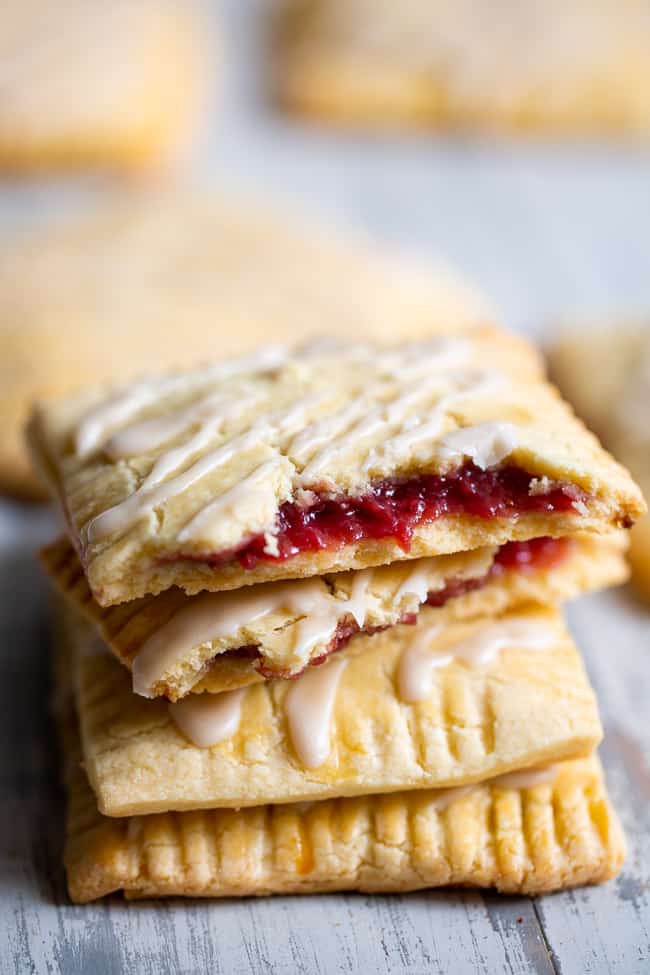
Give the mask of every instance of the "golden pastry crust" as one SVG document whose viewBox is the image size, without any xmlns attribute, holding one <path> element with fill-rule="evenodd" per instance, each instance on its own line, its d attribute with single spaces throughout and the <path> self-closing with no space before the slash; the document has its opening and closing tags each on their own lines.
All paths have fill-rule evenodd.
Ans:
<svg viewBox="0 0 650 975">
<path fill-rule="evenodd" d="M 105 648 L 102 653 L 91 628 L 77 615 L 64 617 L 65 638 L 73 647 L 76 693 L 86 770 L 103 815 L 118 816 L 176 810 L 253 805 L 466 784 L 516 769 L 589 754 L 602 736 L 596 703 L 578 654 L 557 613 L 542 609 L 521 615 L 510 614 L 495 622 L 504 627 L 514 621 L 543 628 L 548 641 L 542 649 L 525 648 L 515 638 L 490 662 L 471 667 L 457 658 L 433 671 L 431 689 L 414 705 L 400 700 L 396 685 L 400 660 L 415 638 L 442 653 L 482 634 L 495 620 L 454 623 L 443 629 L 400 627 L 361 640 L 340 676 L 329 724 L 329 755 L 316 767 L 306 768 L 295 749 L 288 719 L 287 694 L 301 681 L 271 681 L 248 688 L 241 704 L 241 725 L 226 740 L 205 749 L 191 744 L 177 728 L 163 699 L 148 701 L 131 693 L 128 674 Z"/>
<path fill-rule="evenodd" d="M 560 563 L 525 570 L 504 568 L 490 577 L 496 549 L 485 549 L 377 568 L 367 579 L 367 598 L 364 602 L 365 624 L 370 627 L 393 625 L 404 615 L 419 612 L 422 620 L 447 622 L 497 614 L 528 603 L 553 604 L 590 590 L 620 583 L 627 578 L 624 554 L 627 546 L 626 533 L 614 533 L 604 536 L 580 536 L 566 540 Z M 286 609 L 280 604 L 271 614 L 253 619 L 226 635 L 190 647 L 189 642 L 165 668 L 160 665 L 156 682 L 146 689 L 149 696 L 164 696 L 173 701 L 192 691 L 216 693 L 259 682 L 274 676 L 285 676 L 326 654 L 331 637 L 326 636 L 312 644 L 296 665 L 295 646 L 300 642 L 301 611 Z M 196 600 L 175 587 L 157 596 L 102 609 L 93 599 L 78 558 L 65 537 L 42 550 L 42 561 L 58 589 L 91 621 L 98 625 L 103 639 L 122 663 L 132 670 L 134 660 L 155 634 L 170 632 L 165 627 L 181 613 L 187 614 Z M 476 580 L 482 588 L 450 598 L 443 610 L 423 605 L 415 591 L 417 584 L 402 594 L 405 582 L 416 573 L 427 579 L 420 596 L 460 581 Z M 318 584 L 340 600 L 337 619 L 348 624 L 354 618 L 345 611 L 359 574 L 341 573 L 326 578 Z M 224 654 L 228 649 L 258 646 L 263 673 L 254 659 Z M 352 652 L 359 639 L 355 636 L 342 652 Z M 244 590 L 256 600 L 260 586 Z M 218 597 L 218 606 L 228 608 L 228 597 Z M 154 645 L 158 657 L 165 647 Z"/>
<path fill-rule="evenodd" d="M 278 100 L 287 108 L 337 122 L 372 126 L 399 125 L 477 129 L 490 132 L 604 133 L 648 135 L 650 114 L 650 20 L 644 0 L 600 0 L 568 9 L 563 3 L 507 2 L 482 7 L 473 0 L 417 0 L 406 5 L 366 0 L 288 0 L 280 6 L 277 19 L 275 88 Z"/>
<path fill-rule="evenodd" d="M 78 745 L 67 732 L 68 795 L 65 860 L 70 898 L 82 904 L 120 890 L 129 898 L 172 896 L 218 897 L 356 890 L 379 893 L 453 885 L 493 887 L 504 893 L 536 894 L 608 880 L 619 871 L 625 855 L 625 842 L 620 824 L 607 796 L 598 759 L 561 763 L 554 782 L 523 789 L 481 783 L 442 801 L 440 791 L 426 791 L 237 810 L 199 811 L 113 819 L 101 816 L 79 761 Z"/>
<path fill-rule="evenodd" d="M 355 241 L 314 229 L 258 205 L 228 202 L 224 197 L 176 190 L 112 193 L 108 203 L 83 216 L 60 222 L 0 246 L 0 422 L 4 433 L 0 447 L 0 486 L 21 494 L 43 494 L 24 451 L 22 428 L 33 401 L 42 397 L 58 397 L 89 383 L 120 382 L 160 369 L 188 367 L 209 358 L 246 352 L 263 342 L 288 341 L 316 334 L 378 338 L 387 341 L 397 337 L 424 338 L 437 332 L 467 327 L 486 316 L 486 303 L 450 267 L 424 265 L 383 253 L 366 241 Z M 341 284 L 353 280 L 353 291 Z"/>
<path fill-rule="evenodd" d="M 650 496 L 650 447 L 647 419 L 650 408 L 650 343 L 647 326 L 640 322 L 621 322 L 570 331 L 558 338 L 549 354 L 551 368 L 555 379 L 581 415 L 597 431 L 613 452 L 633 473 L 646 497 Z M 634 584 L 645 599 L 650 601 L 650 519 L 647 515 L 632 527 L 629 556 Z"/>
<path fill-rule="evenodd" d="M 38 465 L 62 503 L 94 597 L 104 607 L 178 585 L 189 593 L 390 563 L 399 559 L 445 554 L 530 537 L 605 530 L 630 524 L 645 509 L 640 493 L 625 470 L 614 462 L 575 418 L 541 374 L 537 355 L 523 342 L 489 326 L 423 343 L 394 346 L 327 344 L 301 350 L 263 349 L 253 356 L 177 376 L 145 380 L 118 391 L 89 393 L 35 410 L 30 428 L 30 444 Z M 547 495 L 559 482 L 577 495 L 563 510 L 515 510 L 515 516 L 487 518 L 457 512 L 416 524 L 409 548 L 393 534 L 347 542 L 277 560 L 280 507 L 287 501 L 296 511 L 326 498 L 359 498 L 387 480 L 450 475 L 465 468 L 470 460 L 483 469 L 522 468 L 532 480 L 527 493 Z M 264 552 L 250 568 L 242 568 L 241 551 L 253 537 L 264 538 Z"/>
<path fill-rule="evenodd" d="M 53 8 L 42 0 L 28 0 L 19 4 L 4 4 L 0 13 L 0 60 L 3 65 L 3 85 L 0 106 L 0 169 L 21 173 L 58 167 L 105 166 L 123 169 L 137 169 L 173 160 L 185 152 L 197 126 L 205 98 L 207 54 L 204 41 L 205 27 L 197 4 L 170 0 L 114 0 L 109 5 L 97 0 L 66 0 Z"/>
</svg>

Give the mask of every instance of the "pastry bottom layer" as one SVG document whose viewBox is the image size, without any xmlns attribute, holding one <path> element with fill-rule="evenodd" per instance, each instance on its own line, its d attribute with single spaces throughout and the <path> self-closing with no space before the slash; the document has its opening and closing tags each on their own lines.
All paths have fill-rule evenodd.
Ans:
<svg viewBox="0 0 650 975">
<path fill-rule="evenodd" d="M 554 782 L 520 789 L 486 783 L 459 790 L 414 792 L 245 809 L 166 813 L 117 819 L 102 817 L 81 766 L 75 727 L 67 729 L 68 805 L 65 858 L 69 892 L 72 900 L 81 904 L 120 890 L 129 898 L 172 896 L 212 897 L 343 891 L 394 892 L 453 885 L 493 888 L 506 893 L 535 894 L 608 880 L 619 871 L 625 852 L 623 832 L 609 801 L 597 758 L 563 763 Z"/>
<path fill-rule="evenodd" d="M 238 704 L 238 723 L 223 740 L 205 748 L 191 743 L 178 727 L 164 699 L 147 700 L 132 693 L 128 672 L 102 647 L 87 624 L 76 613 L 66 611 L 58 618 L 59 637 L 70 657 L 69 673 L 74 685 L 84 751 L 84 766 L 102 814 L 114 817 L 229 807 L 239 809 L 269 804 L 464 786 L 515 770 L 588 756 L 602 737 L 596 701 L 577 650 L 557 613 L 547 608 L 460 623 L 417 625 L 417 653 L 441 653 L 465 641 L 481 640 L 486 631 L 532 630 L 541 643 L 530 647 L 522 635 L 490 660 L 474 667 L 458 657 L 434 669 L 420 699 L 408 703 L 400 695 L 400 671 L 405 653 L 413 649 L 414 627 L 397 627 L 360 641 L 366 646 L 348 658 L 338 677 L 331 711 L 325 711 L 318 692 L 311 698 L 309 727 L 325 749 L 313 767 L 308 767 L 294 731 L 307 728 L 302 717 L 290 724 L 292 681 L 269 681 L 249 687 Z"/>
<path fill-rule="evenodd" d="M 68 799 L 65 860 L 70 896 L 76 903 L 88 902 L 119 890 L 129 897 L 192 896 L 213 897 L 337 891 L 395 892 L 450 885 L 494 888 L 507 893 L 539 893 L 608 880 L 618 872 L 626 852 L 621 827 L 608 799 L 600 765 L 595 757 L 559 763 L 553 779 L 524 787 L 492 780 L 457 789 L 426 790 L 239 809 L 200 810 L 115 818 L 102 817 L 83 768 L 78 728 L 72 700 L 70 647 L 60 631 L 56 632 L 55 676 Z"/>
</svg>

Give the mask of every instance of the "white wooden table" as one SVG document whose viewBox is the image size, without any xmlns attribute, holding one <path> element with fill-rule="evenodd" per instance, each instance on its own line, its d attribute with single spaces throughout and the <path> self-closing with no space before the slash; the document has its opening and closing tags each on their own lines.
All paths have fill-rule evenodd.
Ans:
<svg viewBox="0 0 650 975">
<path fill-rule="evenodd" d="M 67 902 L 60 860 L 62 813 L 53 730 L 48 714 L 46 591 L 32 553 L 36 543 L 50 532 L 49 514 L 0 500 L 0 973 L 162 974 L 183 973 L 421 973 L 612 973 L 632 975 L 650 970 L 650 616 L 626 590 L 584 599 L 570 610 L 570 620 L 600 698 L 606 733 L 603 755 L 614 799 L 622 814 L 631 850 L 622 875 L 608 886 L 538 899 L 508 898 L 471 892 L 428 892 L 399 897 L 335 896 L 216 902 L 125 903 L 119 898 L 79 908 Z M 327 219 L 360 227 L 385 240 L 428 255 L 448 254 L 485 290 L 508 324 L 542 336 L 556 318 L 650 310 L 650 152 L 607 148 L 492 145 L 420 137 L 397 140 L 338 135 L 276 117 L 263 103 L 258 53 L 260 38 L 253 4 L 234 0 L 226 8 L 232 61 L 223 111 L 197 167 L 203 178 L 304 202 Z M 77 185 L 31 188 L 20 186 L 0 188 L 0 227 L 4 231 L 75 203 L 94 189 Z"/>
</svg>

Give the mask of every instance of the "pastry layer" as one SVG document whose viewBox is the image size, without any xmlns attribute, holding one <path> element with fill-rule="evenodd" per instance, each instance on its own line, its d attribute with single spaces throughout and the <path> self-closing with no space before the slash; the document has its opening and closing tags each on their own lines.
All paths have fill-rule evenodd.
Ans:
<svg viewBox="0 0 650 975">
<path fill-rule="evenodd" d="M 4 489 L 33 493 L 38 488 L 23 447 L 23 426 L 32 403 L 40 397 L 56 397 L 91 383 L 124 382 L 137 375 L 171 367 L 178 369 L 212 358 L 237 354 L 269 341 L 293 341 L 295 336 L 326 335 L 373 337 L 385 340 L 418 338 L 472 324 L 485 317 L 485 303 L 448 266 L 425 266 L 382 253 L 366 241 L 351 240 L 302 225 L 285 212 L 174 187 L 173 191 L 111 193 L 108 202 L 77 218 L 55 222 L 0 245 L 0 341 L 2 369 L 0 483 Z"/>
<path fill-rule="evenodd" d="M 197 3 L 184 0 L 113 0 L 108 5 L 100 0 L 65 0 L 53 6 L 44 0 L 31 0 L 25 3 L 5 3 L 0 10 L 0 61 L 3 65 L 0 111 L 0 169 L 13 171 L 46 170 L 54 167 L 105 166 L 132 169 L 174 159 L 185 149 L 197 122 L 206 84 L 205 73 L 204 27 Z"/>
<path fill-rule="evenodd" d="M 42 559 L 58 588 L 92 621 L 99 625 L 103 639 L 120 660 L 133 671 L 134 690 L 146 696 L 164 696 L 174 701 L 192 690 L 217 693 L 272 678 L 296 675 L 309 664 L 346 645 L 352 651 L 358 642 L 358 630 L 391 626 L 408 616 L 408 621 L 440 618 L 438 607 L 445 605 L 445 621 L 496 614 L 526 603 L 556 603 L 585 591 L 625 581 L 625 533 L 614 533 L 604 536 L 580 536 L 569 539 L 548 539 L 419 560 L 352 573 L 340 573 L 321 579 L 248 587 L 240 592 L 189 597 L 177 588 L 133 602 L 103 609 L 92 597 L 76 554 L 65 538 L 44 549 Z"/>
<path fill-rule="evenodd" d="M 560 764 L 554 781 L 526 788 L 487 783 L 457 790 L 424 791 L 235 810 L 197 811 L 111 819 L 101 815 L 80 763 L 78 745 L 70 729 L 66 751 L 68 802 L 65 855 L 69 894 L 74 902 L 84 903 L 121 890 L 130 898 L 173 896 L 217 897 L 356 890 L 372 892 L 393 892 L 452 885 L 494 887 L 505 893 L 537 894 L 610 879 L 619 871 L 626 851 L 622 829 L 608 799 L 599 762 L 594 758 Z"/>
<path fill-rule="evenodd" d="M 291 109 L 338 122 L 380 126 L 389 124 L 476 129 L 487 131 L 648 134 L 650 111 L 650 20 L 644 0 L 594 0 L 568 8 L 559 0 L 542 4 L 532 0 L 483 5 L 473 0 L 416 0 L 399 6 L 388 0 L 290 0 L 279 6 L 276 31 L 276 89 L 278 100 Z"/>
<path fill-rule="evenodd" d="M 356 653 L 311 670 L 294 681 L 270 681 L 224 695 L 193 695 L 172 707 L 161 699 L 149 701 L 131 693 L 128 673 L 102 645 L 78 614 L 68 619 L 65 639 L 74 649 L 76 689 L 86 770 L 103 814 L 117 816 L 173 810 L 252 805 L 466 784 L 516 769 L 589 754 L 602 736 L 595 699 L 577 652 L 557 613 L 548 609 L 444 626 L 395 627 L 376 636 L 359 638 Z M 220 706 L 239 695 L 218 743 L 206 748 L 191 744 L 176 724 L 178 709 Z M 179 723 L 188 729 L 187 712 Z"/>
<path fill-rule="evenodd" d="M 581 416 L 596 430 L 613 452 L 633 473 L 646 497 L 650 496 L 650 435 L 648 431 L 648 417 L 650 413 L 650 341 L 647 324 L 627 322 L 571 331 L 559 338 L 551 351 L 550 358 L 554 377 Z M 650 599 L 650 519 L 647 515 L 635 525 L 631 533 L 629 556 L 635 585 L 644 598 Z"/>
<path fill-rule="evenodd" d="M 35 458 L 61 500 L 93 594 L 102 606 L 179 586 L 190 593 L 377 565 L 407 558 L 443 554 L 539 536 L 603 530 L 629 524 L 645 509 L 640 493 L 625 471 L 604 452 L 544 380 L 536 356 L 525 343 L 489 326 L 423 343 L 394 346 L 319 345 L 292 352 L 275 347 L 184 375 L 144 380 L 116 392 L 93 392 L 36 410 L 29 435 Z"/>
</svg>

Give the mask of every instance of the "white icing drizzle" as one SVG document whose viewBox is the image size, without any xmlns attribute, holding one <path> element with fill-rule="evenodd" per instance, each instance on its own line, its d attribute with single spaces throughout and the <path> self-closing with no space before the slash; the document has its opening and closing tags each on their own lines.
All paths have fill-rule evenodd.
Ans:
<svg viewBox="0 0 650 975">
<path fill-rule="evenodd" d="M 178 534 L 178 540 L 182 543 L 206 537 L 210 531 L 210 525 L 219 522 L 223 516 L 234 511 L 240 503 L 255 504 L 262 501 L 269 491 L 269 480 L 274 472 L 286 467 L 287 461 L 281 454 L 262 463 L 249 475 L 224 492 L 197 513 Z M 272 514 L 272 523 L 275 519 L 275 509 Z"/>
<path fill-rule="evenodd" d="M 136 491 L 123 501 L 93 518 L 85 528 L 86 540 L 91 543 L 102 539 L 116 532 L 122 532 L 133 525 L 143 516 L 189 487 L 201 478 L 227 462 L 238 452 L 255 446 L 258 440 L 249 432 L 234 438 L 212 451 L 204 455 L 185 471 L 170 479 L 159 483 L 159 475 L 161 468 L 156 465 L 150 474 Z M 162 466 L 165 462 L 165 454 L 156 462 Z"/>
<path fill-rule="evenodd" d="M 364 465 L 366 473 L 382 459 L 390 458 L 393 465 L 409 457 L 420 443 L 431 443 L 439 436 L 448 413 L 469 397 L 492 395 L 503 381 L 497 373 L 476 371 L 462 373 L 453 380 L 461 387 L 443 395 L 425 417 L 416 414 L 409 416 L 396 433 L 371 451 Z M 409 408 L 418 399 L 419 389 L 413 391 L 395 402 L 399 418 L 399 408 L 403 403 Z M 391 416 L 390 422 L 395 422 Z"/>
<path fill-rule="evenodd" d="M 298 624 L 294 630 L 292 652 L 300 661 L 307 663 L 314 646 L 320 643 L 325 647 L 335 635 L 338 625 L 347 617 L 352 617 L 362 630 L 365 626 L 370 602 L 373 579 L 377 570 L 369 568 L 354 573 L 348 598 L 333 596 L 324 581 L 318 577 L 265 584 L 226 592 L 204 592 L 194 597 L 146 640 L 133 661 L 132 672 L 134 693 L 147 697 L 152 696 L 155 685 L 193 649 L 226 638 L 231 638 L 265 616 L 284 612 L 297 618 Z M 401 602 L 408 596 L 414 596 L 420 604 L 426 600 L 431 587 L 431 576 L 437 560 L 433 558 L 416 560 L 393 598 L 393 604 L 399 611 Z M 480 560 L 475 571 L 482 572 L 484 563 Z M 426 632 L 430 641 L 433 632 L 429 628 Z"/>
<path fill-rule="evenodd" d="M 178 702 L 170 703 L 168 707 L 170 716 L 182 734 L 198 747 L 205 748 L 210 747 L 231 737 L 236 733 L 240 725 L 242 704 L 247 687 L 217 694 L 190 694 Z"/>
<path fill-rule="evenodd" d="M 347 613 L 353 617 L 359 627 L 363 627 L 366 618 L 368 595 L 368 591 L 371 585 L 374 574 L 373 568 L 369 568 L 355 572 L 349 599 L 343 604 Z"/>
<path fill-rule="evenodd" d="M 172 439 L 176 444 L 158 455 L 148 475 L 129 497 L 91 519 L 83 531 L 85 543 L 94 543 L 131 528 L 135 523 L 232 459 L 238 453 L 265 444 L 276 451 L 277 461 L 257 469 L 194 513 L 179 533 L 179 541 L 213 540 L 202 532 L 215 534 L 233 506 L 256 506 L 264 487 L 261 480 L 285 464 L 287 493 L 280 499 L 265 492 L 266 508 L 274 507 L 274 516 L 259 529 L 267 534 L 267 551 L 274 552 L 273 522 L 279 501 L 304 488 L 327 484 L 329 468 L 342 454 L 365 441 L 372 441 L 363 469 L 367 477 L 374 464 L 383 470 L 406 460 L 420 444 L 437 440 L 449 411 L 466 397 L 485 394 L 501 381 L 498 375 L 480 370 L 448 371 L 466 360 L 472 345 L 466 340 L 445 338 L 380 352 L 370 346 L 337 353 L 346 365 L 367 360 L 372 362 L 375 382 L 341 408 L 309 423 L 309 411 L 327 401 L 336 406 L 335 391 L 329 388 L 305 395 L 247 427 L 215 447 L 214 442 L 228 434 L 227 423 L 249 413 L 264 394 L 246 385 L 246 374 L 274 369 L 287 364 L 287 351 L 271 347 L 253 356 L 211 366 L 182 376 L 143 380 L 90 411 L 80 422 L 75 439 L 77 452 L 83 456 L 103 445 L 113 460 L 154 451 Z M 470 456 L 481 466 L 497 462 L 514 447 L 514 429 L 510 424 L 488 423 L 450 434 L 441 440 L 440 451 L 445 460 Z M 166 396 L 186 397 L 196 391 L 199 398 L 164 416 L 138 420 L 137 414 Z M 214 390 L 214 383 L 243 375 L 239 389 Z M 301 353 L 294 363 L 300 374 Z"/>
<path fill-rule="evenodd" d="M 169 475 L 202 450 L 214 439 L 217 432 L 208 425 L 201 428 L 184 444 L 165 452 L 158 458 L 149 474 L 135 492 L 123 501 L 98 515 L 87 524 L 85 531 L 87 541 L 92 543 L 117 532 L 123 532 L 155 508 L 185 490 L 202 477 L 228 462 L 237 454 L 256 447 L 280 433 L 292 430 L 303 421 L 306 410 L 321 398 L 314 393 L 291 404 L 286 410 L 277 411 L 266 421 L 259 421 L 243 433 L 230 439 L 202 456 L 188 469 L 168 480 Z M 197 523 L 206 509 L 201 509 L 193 520 L 195 524 L 191 532 L 198 531 Z M 274 460 L 275 467 L 288 462 L 279 454 Z M 257 479 L 253 478 L 248 487 L 257 487 Z M 190 531 L 189 523 L 180 534 Z M 211 520 L 211 515 L 205 517 L 205 524 Z M 217 511 L 220 498 L 215 503 Z"/>
<path fill-rule="evenodd" d="M 338 685 L 346 664 L 346 658 L 339 655 L 331 657 L 324 665 L 309 669 L 293 683 L 286 697 L 285 706 L 291 739 L 298 758 L 305 767 L 311 769 L 318 768 L 327 760 L 330 750 L 330 729 Z"/>
<path fill-rule="evenodd" d="M 451 804 L 481 786 L 496 787 L 506 789 L 525 789 L 552 783 L 557 776 L 559 770 L 556 764 L 506 773 L 487 780 L 472 784 L 440 790 L 433 798 L 433 806 L 440 812 L 444 811 Z"/>
<path fill-rule="evenodd" d="M 442 438 L 437 449 L 442 459 L 453 464 L 461 463 L 465 458 L 469 458 L 482 470 L 500 463 L 518 447 L 517 429 L 512 423 L 489 421 L 469 427 L 458 429 Z"/>
<path fill-rule="evenodd" d="M 380 432 L 388 424 L 385 413 L 386 408 L 382 406 L 369 411 L 363 418 L 348 429 L 345 435 L 334 441 L 329 441 L 328 445 L 316 453 L 304 467 L 300 476 L 300 482 L 305 485 L 316 483 L 331 465 L 334 459 L 364 439 Z M 360 409 L 364 406 L 360 404 Z"/>
<path fill-rule="evenodd" d="M 406 577 L 399 587 L 395 595 L 395 602 L 397 602 L 403 597 L 409 595 L 415 595 L 420 603 L 424 602 L 428 595 L 430 588 L 430 563 L 428 559 L 420 559 L 415 561 Z"/>
<path fill-rule="evenodd" d="M 432 805 L 438 812 L 442 812 L 450 805 L 462 797 L 470 793 L 476 787 L 472 785 L 467 785 L 438 790 L 432 801 Z"/>
<path fill-rule="evenodd" d="M 146 641 L 135 658 L 132 670 L 134 692 L 149 698 L 157 681 L 191 649 L 233 634 L 262 617 L 283 610 L 305 618 L 305 627 L 297 627 L 295 653 L 306 660 L 310 648 L 320 639 L 329 639 L 334 633 L 341 617 L 350 611 L 349 604 L 333 597 L 320 577 L 294 581 L 273 583 L 221 593 L 204 592 L 195 597 Z"/>
<path fill-rule="evenodd" d="M 217 393 L 172 414 L 136 422 L 109 439 L 104 446 L 106 453 L 115 460 L 148 452 L 179 436 L 191 427 L 200 423 L 202 427 L 218 430 L 226 420 L 249 409 L 257 403 L 262 396 L 258 393 L 250 393 L 244 396 L 239 390 L 235 397 Z"/>
<path fill-rule="evenodd" d="M 419 378 L 430 377 L 433 371 L 441 372 L 459 365 L 466 361 L 471 353 L 471 343 L 463 336 L 440 336 L 426 341 L 411 342 L 399 348 L 380 351 L 369 345 L 366 358 L 375 364 L 378 372 L 383 375 L 402 382 L 413 382 Z"/>
<path fill-rule="evenodd" d="M 554 635 L 549 626 L 534 618 L 520 616 L 487 624 L 474 632 L 469 637 L 438 652 L 431 646 L 441 628 L 419 628 L 414 638 L 401 656 L 398 672 L 398 684 L 400 697 L 406 702 L 415 702 L 427 698 L 432 691 L 434 670 L 446 666 L 455 660 L 460 660 L 468 666 L 484 666 L 490 663 L 505 649 L 544 650 L 554 643 Z"/>
<path fill-rule="evenodd" d="M 298 464 L 304 464 L 316 448 L 338 436 L 349 428 L 350 424 L 358 420 L 367 408 L 367 400 L 360 396 L 348 406 L 309 425 L 290 442 L 288 449 L 288 455 Z"/>
<path fill-rule="evenodd" d="M 560 768 L 555 764 L 551 764 L 544 766 L 539 766 L 532 768 L 515 771 L 498 776 L 490 780 L 490 785 L 501 788 L 508 789 L 521 789 L 532 788 L 544 784 L 551 784 L 556 778 Z"/>
<path fill-rule="evenodd" d="M 389 352 L 376 358 L 377 370 L 393 381 L 378 383 L 350 405 L 330 416 L 311 425 L 289 446 L 289 453 L 299 465 L 309 459 L 301 474 L 301 482 L 307 483 L 318 478 L 332 461 L 351 446 L 389 426 L 404 422 L 407 414 L 420 400 L 432 398 L 436 393 L 431 374 L 445 366 L 456 365 L 468 357 L 470 346 L 466 341 L 451 338 L 427 343 L 416 343 L 399 352 Z M 399 394 L 388 402 L 372 407 L 377 399 L 390 393 L 397 381 L 399 390 L 409 383 L 416 383 L 415 387 Z M 323 444 L 328 444 L 321 451 L 313 452 Z"/>
<path fill-rule="evenodd" d="M 252 372 L 270 371 L 279 368 L 287 360 L 287 351 L 284 347 L 270 346 L 261 349 L 253 355 L 224 362 L 178 376 L 145 379 L 133 385 L 90 410 L 79 423 L 74 438 L 75 451 L 80 456 L 84 456 L 101 446 L 111 432 L 123 426 L 138 413 L 166 396 L 188 394 L 201 386 Z"/>
</svg>

